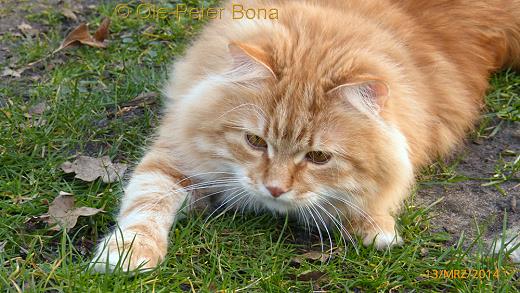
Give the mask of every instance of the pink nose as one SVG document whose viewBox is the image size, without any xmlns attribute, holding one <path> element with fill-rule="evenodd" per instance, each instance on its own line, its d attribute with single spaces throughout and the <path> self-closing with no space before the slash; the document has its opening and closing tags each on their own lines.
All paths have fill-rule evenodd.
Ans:
<svg viewBox="0 0 520 293">
<path fill-rule="evenodd" d="M 278 197 L 281 195 L 286 192 L 286 191 L 278 187 L 266 186 L 267 189 L 273 197 L 277 198 Z"/>
</svg>

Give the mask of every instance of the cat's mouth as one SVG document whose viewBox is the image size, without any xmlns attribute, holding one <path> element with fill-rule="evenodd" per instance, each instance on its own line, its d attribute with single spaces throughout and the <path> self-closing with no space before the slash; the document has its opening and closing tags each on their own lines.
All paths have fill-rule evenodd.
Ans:
<svg viewBox="0 0 520 293">
<path fill-rule="evenodd" d="M 267 189 L 256 186 L 249 181 L 242 182 L 243 189 L 247 192 L 247 199 L 239 202 L 243 202 L 246 204 L 246 208 L 250 208 L 255 209 L 259 207 L 273 212 L 284 213 L 282 214 L 297 210 L 300 205 L 305 204 L 306 196 L 298 195 L 294 189 L 274 197 Z"/>
<path fill-rule="evenodd" d="M 300 199 L 296 199 L 296 195 L 294 191 L 287 192 L 277 197 L 273 197 L 272 195 L 264 193 L 256 190 L 249 196 L 253 197 L 257 205 L 261 206 L 270 211 L 282 213 L 287 213 L 293 211 L 298 210 L 298 207 L 305 204 L 304 202 L 305 200 Z"/>
<path fill-rule="evenodd" d="M 257 201 L 267 209 L 271 211 L 282 213 L 286 213 L 294 209 L 296 209 L 295 208 L 294 204 L 287 200 L 280 197 L 276 198 L 272 197 L 267 197 L 261 196 L 263 197 L 257 200 Z"/>
</svg>

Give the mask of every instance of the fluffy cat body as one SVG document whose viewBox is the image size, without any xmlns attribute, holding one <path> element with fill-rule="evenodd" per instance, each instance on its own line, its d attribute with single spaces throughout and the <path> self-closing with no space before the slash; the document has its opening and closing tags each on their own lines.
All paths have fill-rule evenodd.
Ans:
<svg viewBox="0 0 520 293">
<path fill-rule="evenodd" d="M 395 230 L 394 216 L 413 183 L 415 173 L 434 158 L 445 155 L 460 143 L 479 117 L 490 74 L 504 66 L 520 66 L 520 0 L 469 1 L 383 0 L 310 1 L 247 1 L 247 7 L 276 8 L 279 12 L 279 20 L 240 20 L 224 17 L 209 24 L 183 58 L 176 63 L 165 91 L 168 105 L 156 139 L 136 169 L 126 188 L 118 218 L 118 228 L 99 245 L 94 266 L 100 271 L 120 265 L 129 270 L 155 267 L 166 256 L 169 231 L 185 201 L 192 203 L 214 194 L 221 196 L 221 203 L 231 206 L 260 208 L 276 212 L 293 214 L 314 225 L 336 227 L 348 236 L 350 231 L 361 236 L 364 243 L 381 249 L 402 242 Z M 130 257 L 119 263 L 123 251 L 130 252 Z"/>
</svg>

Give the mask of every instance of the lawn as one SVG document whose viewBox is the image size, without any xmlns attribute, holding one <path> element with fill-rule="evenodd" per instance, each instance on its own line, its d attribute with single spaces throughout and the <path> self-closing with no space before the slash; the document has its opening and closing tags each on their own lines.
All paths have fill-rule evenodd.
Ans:
<svg viewBox="0 0 520 293">
<path fill-rule="evenodd" d="M 24 2 L 4 1 L 0 8 L 0 64 L 4 74 L 0 79 L 0 290 L 16 292 L 137 292 L 206 291 L 285 292 L 329 291 L 333 292 L 416 291 L 520 292 L 520 272 L 504 250 L 492 256 L 482 237 L 452 239 L 450 234 L 434 226 L 436 205 L 417 205 L 415 197 L 428 185 L 449 186 L 476 179 L 457 175 L 457 160 L 437 162 L 424 171 L 417 187 L 405 205 L 399 219 L 399 228 L 406 243 L 401 247 L 383 252 L 344 242 L 337 232 L 320 242 L 319 231 L 307 232 L 291 220 L 264 215 L 227 213 L 208 220 L 198 213 L 176 224 L 171 235 L 171 245 L 165 262 L 157 270 L 137 276 L 119 272 L 107 275 L 90 273 L 88 266 L 94 245 L 113 226 L 124 179 L 108 184 L 99 179 L 87 182 L 64 172 L 60 165 L 81 155 L 97 158 L 108 155 L 113 162 L 128 164 L 129 170 L 142 155 L 161 116 L 160 92 L 170 63 L 181 54 L 203 25 L 201 21 L 184 18 L 180 20 L 144 18 L 134 14 L 124 17 L 115 13 L 116 2 L 81 1 L 64 9 L 43 1 Z M 488 107 L 480 125 L 468 138 L 487 145 L 487 138 L 498 135 L 505 127 L 517 127 L 520 114 L 520 75 L 507 71 L 495 76 L 487 100 Z M 47 213 L 50 204 L 62 191 L 74 195 L 75 205 L 103 209 L 102 213 L 79 218 L 75 226 L 69 229 L 54 230 L 41 216 Z M 478 186 L 493 188 L 505 196 L 518 191 L 519 153 L 510 150 L 493 168 L 495 174 L 479 178 Z M 107 48 L 83 46 L 71 47 L 52 54 L 70 30 L 85 20 L 93 33 L 106 15 L 112 19 Z M 138 103 L 134 100 L 145 95 L 150 99 Z M 206 7 L 216 5 L 216 1 L 203 1 Z M 198 1 L 183 1 L 192 6 L 199 6 Z M 19 26 L 22 20 L 31 27 Z M 14 72 L 7 73 L 4 68 L 11 68 Z"/>
</svg>

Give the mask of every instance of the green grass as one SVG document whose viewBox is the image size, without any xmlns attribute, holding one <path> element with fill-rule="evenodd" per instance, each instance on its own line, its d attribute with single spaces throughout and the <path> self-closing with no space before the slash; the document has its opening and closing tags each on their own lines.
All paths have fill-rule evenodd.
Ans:
<svg viewBox="0 0 520 293">
<path fill-rule="evenodd" d="M 114 3 L 100 6 L 86 16 L 93 31 L 104 16 L 112 16 L 110 44 L 106 50 L 84 47 L 68 49 L 50 56 L 70 27 L 58 10 L 51 8 L 23 14 L 29 22 L 48 26 L 49 30 L 34 38 L 22 37 L 9 33 L 0 36 L 0 42 L 8 44 L 14 55 L 15 66 L 20 67 L 43 58 L 41 62 L 26 71 L 21 78 L 0 78 L 0 245 L 5 245 L 0 252 L 0 290 L 37 292 L 46 291 L 60 292 L 209 291 L 222 290 L 252 292 L 274 292 L 323 290 L 341 292 L 359 289 L 366 291 L 415 290 L 421 292 L 427 290 L 512 292 L 520 290 L 518 268 L 511 264 L 504 252 L 493 258 L 483 247 L 483 240 L 477 239 L 469 249 L 460 243 L 453 246 L 446 245 L 450 235 L 431 231 L 429 208 L 414 206 L 412 197 L 407 203 L 399 221 L 406 245 L 383 253 L 357 245 L 358 253 L 351 244 L 345 249 L 337 235 L 333 235 L 336 246 L 329 261 L 324 263 L 307 260 L 297 265 L 291 260 L 309 250 L 320 250 L 320 242 L 314 240 L 302 241 L 306 233 L 293 223 L 267 216 L 228 214 L 206 223 L 202 216 L 183 220 L 175 226 L 167 259 L 156 271 L 136 276 L 119 272 L 111 275 L 91 274 L 87 266 L 94 244 L 112 227 L 121 192 L 121 183 L 104 184 L 99 181 L 86 183 L 62 172 L 59 166 L 79 154 L 95 156 L 108 155 L 115 161 L 132 164 L 139 160 L 160 115 L 157 107 L 145 107 L 141 114 L 127 119 L 106 117 L 108 112 L 143 92 L 159 91 L 171 60 L 180 55 L 203 23 L 191 20 L 174 21 L 142 19 L 137 17 L 121 18 L 113 15 Z M 520 76 L 507 71 L 493 78 L 493 87 L 487 100 L 489 110 L 474 137 L 496 136 L 503 124 L 519 120 Z M 37 217 L 47 211 L 47 206 L 61 190 L 72 193 L 76 196 L 76 204 L 105 209 L 105 213 L 81 218 L 73 230 L 58 232 L 49 230 Z M 425 170 L 424 184 L 453 184 L 467 179 L 455 173 L 455 160 L 448 164 L 440 162 Z M 459 279 L 433 277 L 433 269 L 461 269 L 500 270 L 499 277 Z M 497 186 L 514 179 L 519 169 L 519 160 L 508 159 L 496 166 L 496 176 L 481 181 Z M 29 109 L 44 100 L 50 108 L 41 115 L 46 124 L 32 127 L 26 115 Z M 324 275 L 318 279 L 311 277 L 318 272 Z M 206 6 L 213 5 L 213 1 L 205 1 Z M 40 77 L 34 81 L 30 76 Z"/>
</svg>

